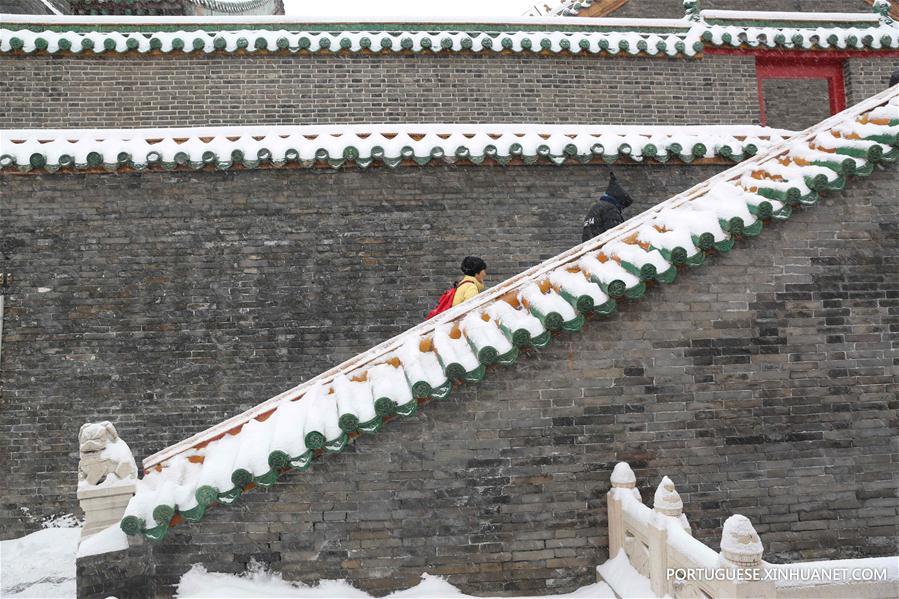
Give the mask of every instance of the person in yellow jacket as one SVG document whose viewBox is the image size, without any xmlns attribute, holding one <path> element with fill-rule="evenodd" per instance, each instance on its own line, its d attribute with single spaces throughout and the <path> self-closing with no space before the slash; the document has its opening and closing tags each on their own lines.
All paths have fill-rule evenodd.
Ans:
<svg viewBox="0 0 899 599">
<path fill-rule="evenodd" d="M 478 257 L 468 256 L 462 261 L 461 270 L 465 276 L 457 283 L 452 305 L 454 307 L 474 297 L 485 289 L 484 281 L 486 277 L 486 270 L 487 266 L 484 260 Z"/>
</svg>

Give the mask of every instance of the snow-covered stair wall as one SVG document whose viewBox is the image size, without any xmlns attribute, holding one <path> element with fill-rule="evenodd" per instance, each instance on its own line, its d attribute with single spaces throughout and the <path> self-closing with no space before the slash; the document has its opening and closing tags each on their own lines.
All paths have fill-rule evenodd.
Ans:
<svg viewBox="0 0 899 599">
<path fill-rule="evenodd" d="M 691 527 L 684 512 L 684 504 L 671 479 L 665 475 L 655 491 L 652 509 L 644 504 L 636 484 L 636 476 L 628 464 L 620 461 L 611 475 L 611 488 L 607 495 L 609 542 L 609 556 L 616 557 L 622 551 L 637 573 L 649 580 L 652 596 L 664 597 L 721 599 L 735 597 L 817 599 L 825 597 L 849 597 L 869 599 L 893 599 L 899 590 L 899 556 L 776 564 L 763 561 L 763 544 L 751 521 L 742 515 L 733 515 L 724 522 L 719 553 L 692 536 Z M 630 596 L 627 590 L 628 581 L 619 579 L 607 565 L 598 568 L 598 578 L 605 581 L 621 596 Z"/>
<path fill-rule="evenodd" d="M 628 221 L 618 227 L 505 281 L 487 292 L 237 416 L 145 459 L 145 475 L 121 525 L 127 533 L 159 540 L 178 521 L 197 521 L 214 504 L 230 504 L 255 486 L 270 486 L 290 470 L 305 471 L 319 454 L 342 451 L 357 436 L 377 431 L 393 418 L 413 416 L 426 401 L 446 398 L 457 384 L 480 382 L 493 364 L 512 366 L 524 348 L 545 346 L 556 335 L 580 330 L 586 318 L 597 318 L 613 313 L 618 302 L 641 298 L 652 285 L 674 283 L 681 268 L 700 266 L 709 253 L 730 251 L 736 238 L 758 236 L 766 225 L 789 219 L 794 208 L 815 205 L 820 193 L 845 187 L 852 178 L 870 175 L 877 163 L 895 161 L 899 155 L 899 89 L 898 85 L 793 137 Z"/>
</svg>

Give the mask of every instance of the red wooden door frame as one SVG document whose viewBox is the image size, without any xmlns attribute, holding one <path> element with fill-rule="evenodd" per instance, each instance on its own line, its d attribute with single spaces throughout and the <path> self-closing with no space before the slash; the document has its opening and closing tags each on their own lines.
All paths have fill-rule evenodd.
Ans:
<svg viewBox="0 0 899 599">
<path fill-rule="evenodd" d="M 767 121 L 763 88 L 763 81 L 767 79 L 826 79 L 828 83 L 829 101 L 831 115 L 836 114 L 846 108 L 846 101 L 843 68 L 843 60 L 839 58 L 828 58 L 824 59 L 809 57 L 764 56 L 760 55 L 756 57 L 756 69 L 760 107 L 761 124 L 766 125 Z"/>
</svg>

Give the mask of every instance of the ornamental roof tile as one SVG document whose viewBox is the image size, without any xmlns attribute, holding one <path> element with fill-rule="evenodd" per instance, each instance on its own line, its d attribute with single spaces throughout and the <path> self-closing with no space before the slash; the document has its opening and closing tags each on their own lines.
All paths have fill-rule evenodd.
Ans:
<svg viewBox="0 0 899 599">
<path fill-rule="evenodd" d="M 27 55 L 77 54 L 91 57 L 109 52 L 157 55 L 275 53 L 289 54 L 328 53 L 459 53 L 516 53 L 552 55 L 697 57 L 708 46 L 758 49 L 883 51 L 899 49 L 899 26 L 886 15 L 839 13 L 757 13 L 733 11 L 704 11 L 689 19 L 595 19 L 562 17 L 467 20 L 400 20 L 360 18 L 351 23 L 325 19 L 307 23 L 290 17 L 106 17 L 102 18 L 2 15 L 0 29 L 0 52 Z"/>
<path fill-rule="evenodd" d="M 566 125 L 389 125 L 217 127 L 178 129 L 92 130 L 0 130 L 0 173 L 75 172 L 106 172 L 135 170 L 215 169 L 285 167 L 301 168 L 388 165 L 442 163 L 495 164 L 574 163 L 630 161 L 680 162 L 739 161 L 789 137 L 793 132 L 756 126 L 610 126 Z"/>
<path fill-rule="evenodd" d="M 680 268 L 700 266 L 709 253 L 731 251 L 738 238 L 756 236 L 770 223 L 789 219 L 794 208 L 814 205 L 820 192 L 842 188 L 855 176 L 868 176 L 876 164 L 899 159 L 899 84 L 654 207 L 594 239 L 577 246 L 494 287 L 472 299 L 276 397 L 144 460 L 145 473 L 120 525 L 126 533 L 159 540 L 179 521 L 199 521 L 211 505 L 232 503 L 255 486 L 269 487 L 290 470 L 307 470 L 316 455 L 340 451 L 361 434 L 377 432 L 392 419 L 413 416 L 426 401 L 446 398 L 457 385 L 482 381 L 490 365 L 513 366 L 524 348 L 546 346 L 555 335 L 580 331 L 586 319 L 611 315 L 620 301 L 642 297 L 650 285 L 674 283 Z"/>
</svg>

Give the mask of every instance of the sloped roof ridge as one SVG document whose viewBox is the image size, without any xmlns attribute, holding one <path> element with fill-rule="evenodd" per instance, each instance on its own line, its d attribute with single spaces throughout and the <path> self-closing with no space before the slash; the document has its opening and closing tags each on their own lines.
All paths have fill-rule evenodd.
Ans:
<svg viewBox="0 0 899 599">
<path fill-rule="evenodd" d="M 802 132 L 798 136 L 663 202 L 594 239 L 581 244 L 511 278 L 484 293 L 242 413 L 145 459 L 145 474 L 121 524 L 126 532 L 161 539 L 178 512 L 189 521 L 201 519 L 208 505 L 233 502 L 247 488 L 272 485 L 285 469 L 306 470 L 317 451 L 341 451 L 352 436 L 379 430 L 385 417 L 413 415 L 420 399 L 447 397 L 455 381 L 477 382 L 483 378 L 486 364 L 513 364 L 521 347 L 546 345 L 555 330 L 579 331 L 587 314 L 611 315 L 616 298 L 643 296 L 646 281 L 673 282 L 679 266 L 699 266 L 708 251 L 729 252 L 736 237 L 759 235 L 765 219 L 786 220 L 794 205 L 814 205 L 820 191 L 843 188 L 850 175 L 869 175 L 877 162 L 899 159 L 899 84 Z"/>
</svg>

